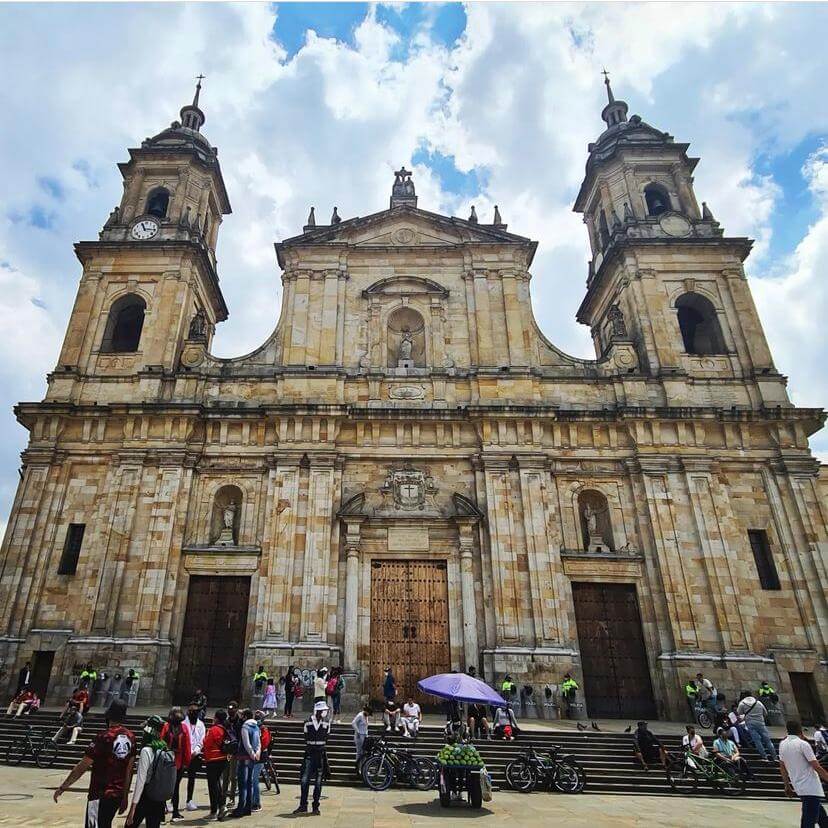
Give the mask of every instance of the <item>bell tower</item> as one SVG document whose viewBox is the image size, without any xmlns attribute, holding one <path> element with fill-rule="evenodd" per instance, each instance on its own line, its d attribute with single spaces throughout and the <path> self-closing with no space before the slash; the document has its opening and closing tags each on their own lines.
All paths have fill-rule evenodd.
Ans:
<svg viewBox="0 0 828 828">
<path fill-rule="evenodd" d="M 749 238 L 726 236 L 707 205 L 696 200 L 692 174 L 700 159 L 687 156 L 688 144 L 675 142 L 672 136 L 644 122 L 638 114 L 628 118 L 628 103 L 615 98 L 606 71 L 605 82 L 608 101 L 601 114 L 607 128 L 590 146 L 585 175 L 573 209 L 584 216 L 592 254 L 588 270 L 586 295 L 577 313 L 577 320 L 590 326 L 597 355 L 602 356 L 609 347 L 620 317 L 634 342 L 644 371 L 663 380 L 663 402 L 689 403 L 699 380 L 743 386 L 732 402 L 748 405 L 788 405 L 783 376 L 777 374 L 746 280 L 743 264 L 753 244 Z"/>
<path fill-rule="evenodd" d="M 215 250 L 221 221 L 231 210 L 216 151 L 201 132 L 206 119 L 199 105 L 203 75 L 199 77 L 192 103 L 182 107 L 179 120 L 129 152 L 129 160 L 118 165 L 123 179 L 123 196 L 102 227 L 97 241 L 81 241 L 74 248 L 84 269 L 58 364 L 49 378 L 48 399 L 81 398 L 98 394 L 98 386 L 114 380 L 160 378 L 176 372 L 184 342 L 194 336 L 209 344 L 217 323 L 227 318 L 228 311 L 219 286 Z M 145 382 L 141 384 L 151 395 L 157 383 Z"/>
</svg>

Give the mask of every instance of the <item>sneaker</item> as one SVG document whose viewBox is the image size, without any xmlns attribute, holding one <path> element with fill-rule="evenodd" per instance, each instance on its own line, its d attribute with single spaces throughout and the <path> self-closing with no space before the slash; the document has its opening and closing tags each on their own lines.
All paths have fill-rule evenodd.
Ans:
<svg viewBox="0 0 828 828">
<path fill-rule="evenodd" d="M 312 816 L 320 816 L 321 814 L 320 810 L 318 806 L 314 806 L 311 812 Z"/>
<path fill-rule="evenodd" d="M 184 816 L 179 813 L 177 814 L 173 814 L 171 821 L 172 822 L 179 822 L 184 821 Z"/>
<path fill-rule="evenodd" d="M 193 811 L 198 810 L 198 806 L 191 800 L 191 801 L 187 802 L 185 807 L 187 811 Z"/>
<path fill-rule="evenodd" d="M 392 727 L 388 726 L 385 728 L 385 732 L 391 732 L 391 728 Z"/>
<path fill-rule="evenodd" d="M 306 806 L 301 806 L 301 805 L 295 809 L 292 813 L 294 814 L 292 815 L 307 814 L 308 810 Z"/>
</svg>

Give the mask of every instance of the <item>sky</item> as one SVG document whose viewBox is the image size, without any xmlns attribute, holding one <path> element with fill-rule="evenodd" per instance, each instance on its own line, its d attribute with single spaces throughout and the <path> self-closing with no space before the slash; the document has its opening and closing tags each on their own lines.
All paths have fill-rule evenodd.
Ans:
<svg viewBox="0 0 828 828">
<path fill-rule="evenodd" d="M 127 149 L 167 126 L 192 96 L 195 74 L 206 75 L 200 101 L 207 118 L 203 131 L 218 150 L 233 210 L 222 226 L 218 248 L 219 271 L 231 318 L 219 327 L 213 350 L 220 357 L 244 354 L 263 342 L 278 321 L 281 287 L 272 242 L 298 234 L 312 205 L 324 223 L 335 205 L 344 219 L 385 209 L 395 168 L 412 168 L 421 208 L 467 218 L 472 203 L 485 223 L 497 203 L 510 230 L 540 242 L 532 270 L 533 308 L 542 330 L 557 346 L 577 356 L 594 357 L 587 329 L 573 319 L 584 292 L 588 254 L 586 230 L 571 206 L 584 172 L 587 144 L 600 134 L 605 92 L 600 71 L 609 68 L 615 93 L 647 122 L 691 144 L 690 154 L 702 158 L 694 174 L 697 198 L 706 201 L 728 235 L 748 235 L 757 241 L 745 267 L 776 364 L 789 378 L 790 397 L 797 405 L 821 407 L 828 402 L 828 335 L 828 111 L 821 86 L 828 74 L 828 7 L 824 4 L 402 4 L 78 4 L 0 4 L 0 182 L 0 531 L 8 514 L 28 433 L 14 421 L 13 404 L 43 398 L 46 375 L 56 362 L 81 270 L 71 247 L 75 241 L 94 239 L 123 190 L 116 164 L 127 159 Z M 812 438 L 813 451 L 828 462 L 826 430 Z"/>
</svg>

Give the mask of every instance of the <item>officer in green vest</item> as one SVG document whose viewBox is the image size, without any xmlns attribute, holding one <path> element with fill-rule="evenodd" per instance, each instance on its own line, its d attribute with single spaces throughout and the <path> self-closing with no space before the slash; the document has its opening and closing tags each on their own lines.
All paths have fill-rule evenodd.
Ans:
<svg viewBox="0 0 828 828">
<path fill-rule="evenodd" d="M 255 673 L 253 678 L 255 691 L 257 694 L 261 694 L 267 681 L 268 677 L 263 665 L 260 665 Z"/>
<path fill-rule="evenodd" d="M 508 673 L 504 678 L 501 687 L 501 691 L 504 697 L 508 699 L 508 698 L 516 694 L 516 685 Z"/>
<path fill-rule="evenodd" d="M 88 663 L 81 673 L 80 676 L 80 685 L 91 689 L 97 679 L 98 675 L 91 663 Z"/>
<path fill-rule="evenodd" d="M 697 685 L 694 679 L 688 679 L 684 687 L 685 696 L 691 713 L 691 717 L 695 720 L 695 707 L 697 702 L 699 690 Z"/>
<path fill-rule="evenodd" d="M 758 689 L 757 696 L 760 701 L 765 702 L 769 702 L 775 704 L 778 702 L 778 695 L 773 687 L 768 684 L 767 680 L 763 680 Z"/>
<path fill-rule="evenodd" d="M 575 700 L 579 686 L 577 682 L 573 679 L 568 672 L 564 676 L 560 686 L 561 694 L 566 703 L 567 707 L 566 713 L 569 718 L 571 715 L 571 709 L 572 705 Z"/>
</svg>

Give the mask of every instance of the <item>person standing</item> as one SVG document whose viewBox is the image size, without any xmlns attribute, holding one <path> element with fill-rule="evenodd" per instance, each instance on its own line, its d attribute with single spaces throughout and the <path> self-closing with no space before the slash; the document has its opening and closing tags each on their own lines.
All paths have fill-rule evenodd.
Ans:
<svg viewBox="0 0 828 828">
<path fill-rule="evenodd" d="M 181 707 L 176 706 L 170 710 L 167 721 L 163 726 L 160 733 L 160 738 L 167 744 L 174 754 L 177 774 L 175 787 L 172 797 L 172 822 L 184 821 L 179 807 L 180 801 L 180 783 L 185 774 L 190 762 L 191 752 L 189 731 L 184 722 L 184 715 Z"/>
<path fill-rule="evenodd" d="M 386 702 L 392 701 L 396 698 L 397 688 L 391 667 L 389 665 L 384 672 L 383 696 Z"/>
<path fill-rule="evenodd" d="M 293 813 L 295 815 L 307 813 L 310 782 L 313 778 L 314 783 L 312 811 L 313 815 L 320 815 L 319 803 L 321 796 L 323 780 L 323 774 L 326 761 L 326 746 L 330 731 L 330 723 L 327 719 L 328 713 L 327 705 L 324 700 L 315 704 L 312 716 L 304 724 L 305 752 L 300 784 L 300 803 Z"/>
<path fill-rule="evenodd" d="M 18 695 L 24 687 L 28 686 L 31 682 L 31 662 L 27 661 L 21 669 L 18 674 L 17 687 L 16 685 L 15 695 Z"/>
<path fill-rule="evenodd" d="M 276 693 L 276 687 L 274 677 L 269 677 L 267 682 L 263 699 L 263 710 L 265 715 L 273 716 L 275 713 L 277 708 Z"/>
<path fill-rule="evenodd" d="M 202 754 L 206 770 L 210 808 L 210 817 L 222 819 L 225 813 L 225 803 L 224 792 L 221 780 L 228 763 L 228 759 L 225 750 L 225 743 L 228 737 L 226 726 L 228 715 L 224 709 L 217 709 L 214 715 L 213 723 L 205 735 Z"/>
<path fill-rule="evenodd" d="M 685 697 L 690 711 L 690 717 L 695 721 L 696 712 L 695 711 L 696 704 L 699 696 L 699 689 L 694 679 L 688 677 L 688 679 L 684 686 Z"/>
<path fill-rule="evenodd" d="M 767 711 L 764 705 L 756 698 L 748 694 L 744 694 L 737 708 L 737 714 L 744 716 L 745 726 L 756 749 L 762 756 L 763 761 L 770 762 L 776 762 L 776 753 L 769 732 L 765 723 L 767 715 Z"/>
<path fill-rule="evenodd" d="M 257 695 L 262 695 L 268 678 L 268 675 L 263 665 L 259 665 L 253 677 L 254 687 L 254 693 Z"/>
<path fill-rule="evenodd" d="M 296 679 L 293 665 L 289 666 L 285 676 L 285 700 L 284 713 L 286 718 L 292 718 L 292 709 L 295 697 L 296 683 Z"/>
<path fill-rule="evenodd" d="M 797 720 L 789 720 L 786 724 L 787 735 L 779 746 L 780 771 L 785 787 L 786 794 L 791 797 L 795 794 L 800 798 L 802 805 L 800 827 L 805 828 L 813 828 L 818 825 L 822 828 L 828 828 L 828 815 L 821 803 L 824 793 L 821 781 L 828 781 L 828 773 L 818 762 L 810 745 L 804 738 L 801 723 Z"/>
<path fill-rule="evenodd" d="M 256 711 L 254 718 L 259 728 L 260 744 L 260 752 L 259 759 L 254 763 L 253 770 L 252 797 L 252 811 L 260 811 L 262 808 L 261 804 L 260 777 L 264 767 L 264 763 L 267 758 L 271 741 L 271 734 L 268 728 L 265 724 L 265 715 L 263 711 Z"/>
<path fill-rule="evenodd" d="M 566 673 L 561 684 L 561 694 L 566 703 L 566 716 L 571 719 L 572 711 L 572 706 L 575 701 L 579 687 L 578 683 L 573 679 L 569 673 Z"/>
<path fill-rule="evenodd" d="M 186 810 L 195 811 L 198 807 L 193 799 L 197 772 L 203 767 L 203 745 L 206 733 L 205 726 L 199 715 L 199 708 L 193 703 L 188 707 L 186 726 L 190 739 L 191 758 L 187 770 L 187 789 Z"/>
<path fill-rule="evenodd" d="M 237 773 L 238 795 L 237 805 L 230 816 L 237 817 L 248 816 L 252 814 L 253 798 L 254 766 L 259 761 L 261 754 L 261 743 L 259 727 L 250 708 L 246 708 L 241 714 L 242 720 L 240 746 L 237 755 Z"/>
<path fill-rule="evenodd" d="M 326 703 L 328 678 L 327 677 L 327 669 L 323 667 L 318 670 L 314 679 L 314 693 L 313 700 L 315 706 L 319 701 Z"/>
<path fill-rule="evenodd" d="M 368 734 L 368 720 L 372 712 L 370 706 L 366 704 L 356 715 L 352 721 L 351 725 L 354 733 L 355 753 L 355 767 L 359 772 L 359 764 L 363 754 L 365 740 Z"/>
<path fill-rule="evenodd" d="M 336 719 L 339 717 L 341 709 L 341 696 L 344 689 L 344 680 L 342 677 L 342 670 L 340 667 L 332 668 L 331 674 L 326 687 L 326 693 L 329 706 L 332 710 L 333 723 L 338 724 L 341 722 Z"/>
<path fill-rule="evenodd" d="M 223 790 L 227 806 L 230 807 L 235 805 L 237 778 L 237 756 L 241 740 L 241 732 L 242 720 L 238 708 L 238 702 L 231 701 L 227 707 L 228 716 L 226 727 L 228 734 L 228 762 L 224 771 L 223 780 Z"/>
<path fill-rule="evenodd" d="M 198 718 L 203 722 L 206 716 L 208 701 L 207 696 L 201 688 L 197 688 L 190 703 L 191 705 L 195 705 L 198 713 Z"/>
<path fill-rule="evenodd" d="M 145 721 L 142 730 L 142 746 L 139 754 L 135 784 L 130 807 L 126 820 L 126 828 L 131 828 L 145 822 L 148 828 L 159 828 L 165 817 L 165 792 L 159 796 L 154 795 L 157 787 L 164 787 L 168 782 L 161 777 L 159 763 L 164 757 L 159 757 L 159 751 L 169 752 L 169 746 L 160 738 L 160 731 L 164 723 L 160 716 L 152 716 Z M 174 769 L 172 764 L 166 766 L 172 773 Z M 169 753 L 165 757 L 170 761 Z"/>
<path fill-rule="evenodd" d="M 86 811 L 86 828 L 111 828 L 116 813 L 124 813 L 128 805 L 128 794 L 135 754 L 135 735 L 123 725 L 126 717 L 126 704 L 120 700 L 114 700 L 106 712 L 107 729 L 92 739 L 83 757 L 54 792 L 53 799 L 57 803 L 60 796 L 87 771 L 91 770 Z"/>
</svg>

